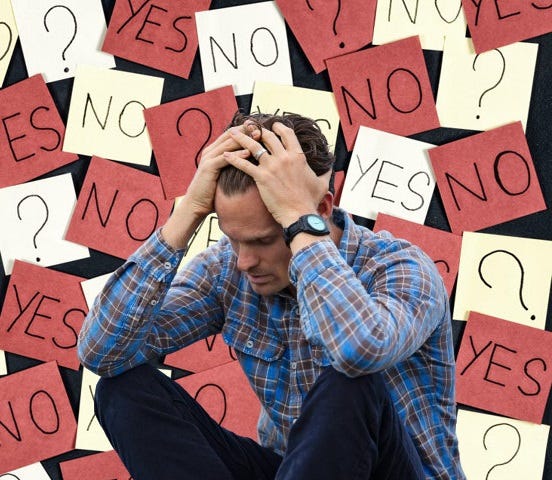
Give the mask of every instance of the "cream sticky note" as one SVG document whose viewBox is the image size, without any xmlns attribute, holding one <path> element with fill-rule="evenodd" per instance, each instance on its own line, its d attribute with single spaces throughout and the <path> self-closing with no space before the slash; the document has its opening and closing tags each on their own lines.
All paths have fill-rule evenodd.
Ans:
<svg viewBox="0 0 552 480">
<path fill-rule="evenodd" d="M 379 212 L 391 215 L 420 224 L 424 223 L 434 189 L 435 182 L 427 151 L 434 145 L 405 137 L 362 126 L 360 126 L 347 172 L 339 205 L 353 214 L 374 220 Z"/>
<path fill-rule="evenodd" d="M 377 4 L 373 38 L 373 44 L 377 45 L 387 43 L 418 34 L 423 49 L 432 50 L 443 50 L 445 37 L 465 38 L 466 22 L 461 0 L 441 2 L 401 2 L 390 0 L 379 0 Z"/>
<path fill-rule="evenodd" d="M 470 311 L 475 311 L 537 328 L 544 329 L 552 274 L 552 241 L 501 235 L 468 232 L 464 232 L 462 243 L 453 316 L 455 320 L 466 320 Z"/>
<path fill-rule="evenodd" d="M 186 253 L 182 259 L 179 268 L 186 264 L 199 253 L 222 238 L 223 234 L 219 226 L 217 214 L 212 213 L 206 217 L 196 230 L 194 234 L 188 243 L 187 249 Z"/>
<path fill-rule="evenodd" d="M 0 0 L 0 87 L 2 86 L 18 37 L 18 32 L 10 0 Z"/>
<path fill-rule="evenodd" d="M 7 370 L 7 366 L 6 362 L 5 353 L 3 350 L 0 350 L 0 375 L 5 375 L 8 373 Z"/>
<path fill-rule="evenodd" d="M 11 471 L 4 474 L 0 475 L 0 479 L 11 480 L 51 480 L 51 478 L 46 471 L 40 462 L 37 462 Z"/>
<path fill-rule="evenodd" d="M 542 479 L 546 450 L 550 427 L 490 414 L 482 413 L 459 409 L 457 420 L 457 431 L 462 468 L 468 479 Z"/>
<path fill-rule="evenodd" d="M 152 148 L 143 114 L 143 110 L 160 104 L 164 78 L 116 70 L 104 69 L 92 66 L 78 65 L 73 87 L 63 148 L 64 151 L 142 165 L 150 165 Z"/>
<path fill-rule="evenodd" d="M 471 39 L 446 38 L 436 103 L 441 126 L 473 130 L 486 130 L 520 120 L 525 128 L 528 116 L 538 45 L 534 43 L 516 43 L 479 54 L 475 53 Z"/>
<path fill-rule="evenodd" d="M 333 92 L 293 86 L 275 84 L 271 82 L 255 81 L 251 106 L 251 113 L 268 113 L 272 114 L 297 113 L 315 120 L 327 139 L 332 151 L 334 151 L 339 125 L 339 116 Z"/>
<path fill-rule="evenodd" d="M 89 250 L 82 245 L 67 241 L 64 237 L 76 204 L 76 195 L 70 173 L 47 178 L 0 189 L 0 221 L 3 227 L 0 233 L 0 248 L 4 269 L 7 275 L 11 274 L 14 260 L 18 259 L 44 266 L 49 266 L 90 257 Z"/>
<path fill-rule="evenodd" d="M 78 64 L 96 65 L 97 67 L 110 68 L 116 67 L 113 56 L 99 50 L 106 31 L 106 23 L 101 0 L 92 0 L 84 2 L 77 0 L 12 0 L 13 9 L 17 23 L 26 65 L 30 76 L 41 72 L 47 82 L 73 77 Z"/>
<path fill-rule="evenodd" d="M 232 85 L 236 96 L 252 93 L 255 80 L 264 80 L 287 85 L 293 85 L 285 22 L 275 3 L 271 1 L 203 11 L 195 13 L 204 85 L 206 91 L 227 85 Z"/>
<path fill-rule="evenodd" d="M 107 273 L 99 276 L 84 280 L 85 281 L 80 282 L 81 288 L 85 298 L 88 307 L 91 307 L 96 297 L 100 292 L 105 284 L 107 280 L 113 273 Z"/>
</svg>

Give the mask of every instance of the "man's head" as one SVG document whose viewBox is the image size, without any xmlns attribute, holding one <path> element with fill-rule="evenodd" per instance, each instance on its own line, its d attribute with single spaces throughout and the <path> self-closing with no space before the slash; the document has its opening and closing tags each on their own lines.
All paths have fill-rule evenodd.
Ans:
<svg viewBox="0 0 552 480">
<path fill-rule="evenodd" d="M 262 200 L 253 178 L 233 166 L 227 166 L 220 171 L 215 198 L 215 208 L 221 229 L 229 239 L 236 254 L 238 269 L 246 275 L 254 291 L 262 295 L 273 295 L 289 286 L 288 270 L 291 252 L 284 242 L 282 228 L 269 212 Z M 270 130 L 274 122 L 280 122 L 293 129 L 310 168 L 319 176 L 333 169 L 334 157 L 330 151 L 326 139 L 318 126 L 314 121 L 296 114 L 289 114 L 280 116 L 260 114 L 248 115 L 236 114 L 229 127 L 242 125 L 248 120 L 253 122 L 258 126 Z M 256 160 L 251 156 L 250 161 L 257 164 Z M 262 137 L 257 140 L 262 144 Z"/>
</svg>

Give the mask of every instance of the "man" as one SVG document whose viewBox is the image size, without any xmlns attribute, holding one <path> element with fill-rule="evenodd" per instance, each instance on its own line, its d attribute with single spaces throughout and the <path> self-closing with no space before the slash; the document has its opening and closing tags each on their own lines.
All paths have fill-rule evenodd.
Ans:
<svg viewBox="0 0 552 480">
<path fill-rule="evenodd" d="M 316 479 L 463 479 L 455 433 L 454 356 L 447 294 L 433 262 L 417 248 L 386 233 L 377 234 L 353 223 L 343 210 L 334 207 L 329 185 L 334 159 L 316 122 L 300 116 L 237 115 L 231 127 L 203 152 L 200 165 L 185 195 L 167 222 L 110 278 L 86 319 L 79 340 L 79 357 L 85 366 L 103 376 L 96 389 L 97 416 L 111 442 L 135 480 L 173 479 Z M 176 350 L 218 332 L 233 349 L 263 407 L 258 426 L 260 444 L 219 427 L 184 390 L 146 362 Z M 201 221 L 215 210 L 224 237 L 176 272 L 186 246 Z"/>
</svg>

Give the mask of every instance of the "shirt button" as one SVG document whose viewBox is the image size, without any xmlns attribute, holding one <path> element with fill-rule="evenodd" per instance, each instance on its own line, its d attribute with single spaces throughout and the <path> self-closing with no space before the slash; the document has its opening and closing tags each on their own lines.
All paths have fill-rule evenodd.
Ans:
<svg viewBox="0 0 552 480">
<path fill-rule="evenodd" d="M 297 367 L 297 362 L 291 362 L 290 366 L 294 371 Z"/>
<path fill-rule="evenodd" d="M 164 263 L 164 268 L 168 270 L 171 269 L 172 269 L 172 265 L 171 263 L 167 261 L 167 262 Z"/>
<path fill-rule="evenodd" d="M 254 344 L 255 343 L 251 340 L 248 340 L 246 343 L 246 347 L 248 348 L 252 348 Z"/>
<path fill-rule="evenodd" d="M 154 306 L 158 303 L 158 300 L 156 299 L 152 299 L 150 302 L 151 305 Z"/>
</svg>

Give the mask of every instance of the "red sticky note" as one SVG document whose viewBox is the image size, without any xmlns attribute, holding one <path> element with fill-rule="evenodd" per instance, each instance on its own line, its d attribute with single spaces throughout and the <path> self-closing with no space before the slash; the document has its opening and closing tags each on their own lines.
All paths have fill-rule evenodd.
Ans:
<svg viewBox="0 0 552 480">
<path fill-rule="evenodd" d="M 125 0 L 118 0 L 115 5 L 102 47 L 102 51 L 184 78 L 188 78 L 198 45 L 197 33 L 195 19 L 195 11 L 209 10 L 210 0 L 164 0 L 133 2 Z"/>
<path fill-rule="evenodd" d="M 66 452 L 74 449 L 77 424 L 58 368 L 55 362 L 49 362 L 0 378 L 0 472 L 7 472 Z"/>
<path fill-rule="evenodd" d="M 334 198 L 334 204 L 339 206 L 339 204 L 341 197 L 343 189 L 345 178 L 345 173 L 342 169 L 341 171 L 337 171 L 335 172 L 334 181 L 334 189 L 335 193 Z"/>
<path fill-rule="evenodd" d="M 92 157 L 66 236 L 66 240 L 72 241 L 111 255 L 125 259 L 132 253 L 158 228 L 164 224 L 170 213 L 173 202 L 165 199 L 159 177 L 115 162 L 96 157 Z"/>
<path fill-rule="evenodd" d="M 295 0 L 276 0 L 277 5 L 306 55 L 315 72 L 319 73 L 326 68 L 325 61 L 326 59 L 355 51 L 372 42 L 376 8 L 376 0 L 350 0 L 346 2 L 321 2 L 314 0 L 299 2 Z"/>
<path fill-rule="evenodd" d="M 166 198 L 173 198 L 184 194 L 196 171 L 202 150 L 219 136 L 228 125 L 238 108 L 236 98 L 231 85 L 207 92 L 177 100 L 144 110 L 144 115 L 146 122 Z"/>
<path fill-rule="evenodd" d="M 475 312 L 470 312 L 457 359 L 456 381 L 458 402 L 507 416 L 536 423 L 542 423 L 544 413 L 552 381 L 552 332 L 542 330 Z"/>
<path fill-rule="evenodd" d="M 62 462 L 59 464 L 62 474 L 64 480 L 97 480 L 101 479 L 118 480 L 131 480 L 130 474 L 115 451 L 112 450 L 89 455 Z"/>
<path fill-rule="evenodd" d="M 451 229 L 455 233 L 460 234 L 464 231 L 475 231 L 545 209 L 546 207 L 521 122 L 516 122 L 498 128 L 477 134 L 440 146 L 428 150 L 438 187 Z"/>
<path fill-rule="evenodd" d="M 38 74 L 0 90 L 0 188 L 23 183 L 76 160 L 80 157 L 76 154 L 62 152 L 63 140 L 65 132 L 65 127 L 42 75 Z"/>
<path fill-rule="evenodd" d="M 234 361 L 199 373 L 180 378 L 176 381 L 186 389 L 189 394 L 196 399 L 209 414 L 221 425 L 239 435 L 246 436 L 257 440 L 257 431 L 256 427 L 260 412 L 260 403 L 238 362 Z"/>
<path fill-rule="evenodd" d="M 476 53 L 480 53 L 543 34 L 552 32 L 552 11 L 551 4 L 546 1 L 515 1 L 481 0 L 477 1 L 471 0 L 462 0 L 463 8 Z"/>
<path fill-rule="evenodd" d="M 436 228 L 422 225 L 382 213 L 378 213 L 374 227 L 374 231 L 387 230 L 396 237 L 405 239 L 421 248 L 434 262 L 442 277 L 449 296 L 451 295 L 458 271 L 460 254 L 462 241 L 462 237 Z"/>
<path fill-rule="evenodd" d="M 201 341 L 196 342 L 188 346 L 173 353 L 166 355 L 164 363 L 169 366 L 196 373 L 236 360 L 231 348 L 225 343 L 220 335 L 216 334 Z"/>
<path fill-rule="evenodd" d="M 428 73 L 419 38 L 415 36 L 327 60 L 328 71 L 340 117 L 343 132 L 348 150 L 352 150 L 360 125 L 404 136 L 429 130 L 440 126 Z"/>
<path fill-rule="evenodd" d="M 0 349 L 44 361 L 56 360 L 59 365 L 76 370 L 80 369 L 76 352 L 77 338 L 88 309 L 80 284 L 83 278 L 21 261 L 16 260 L 14 265 L 0 317 Z"/>
</svg>

